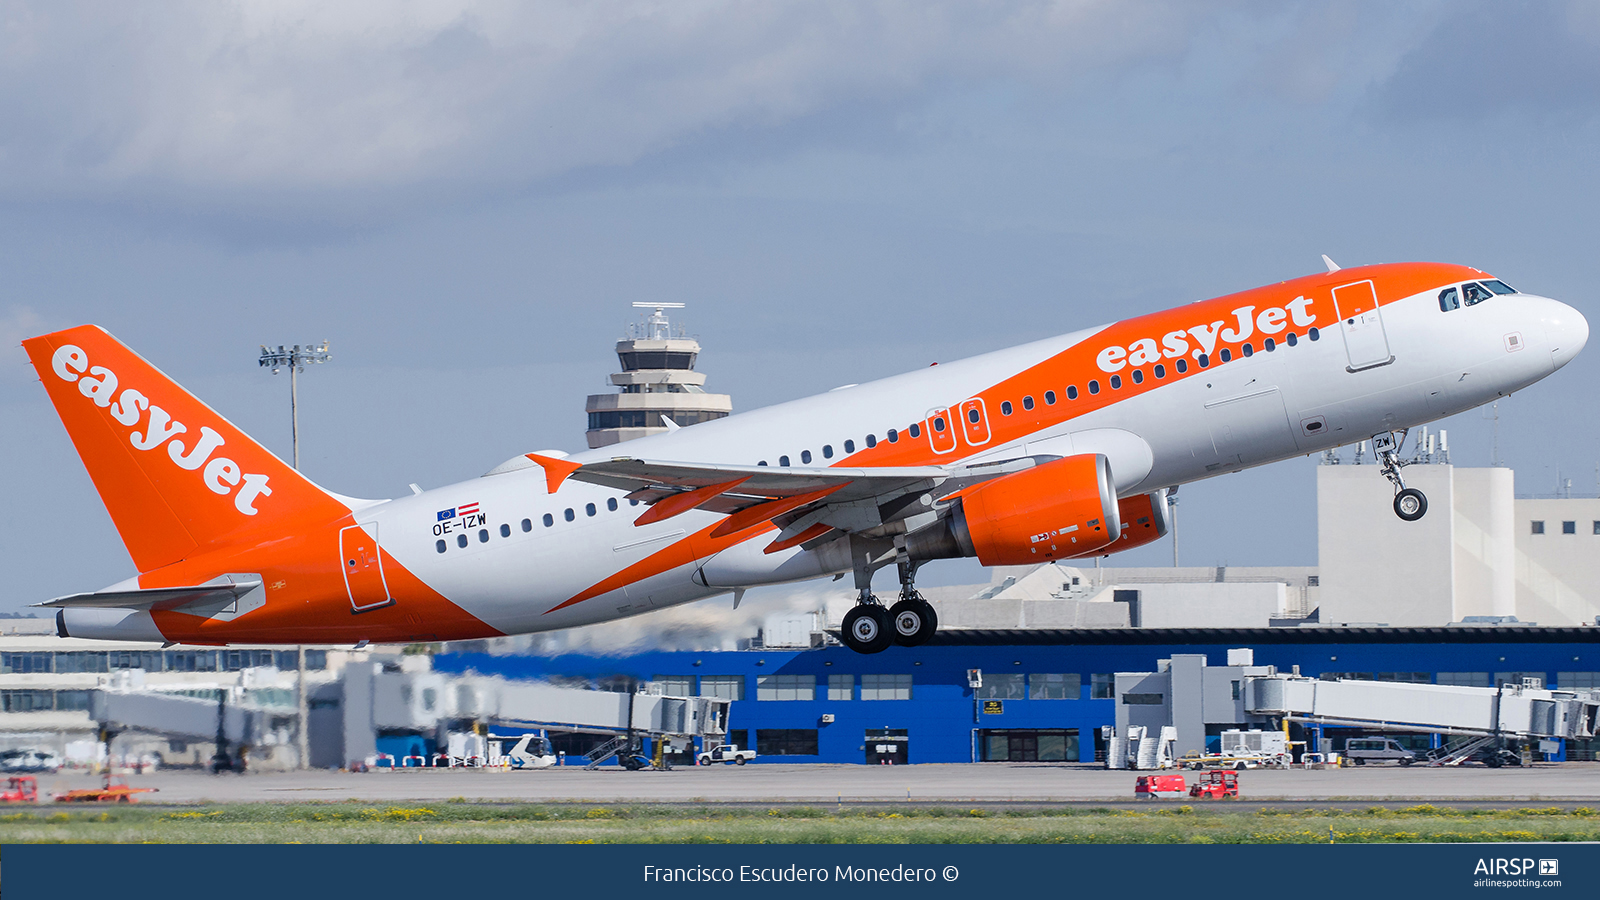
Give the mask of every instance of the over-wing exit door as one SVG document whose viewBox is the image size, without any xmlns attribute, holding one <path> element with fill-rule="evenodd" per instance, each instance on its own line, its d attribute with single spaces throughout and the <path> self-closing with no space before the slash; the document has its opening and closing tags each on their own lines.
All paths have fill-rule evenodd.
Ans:
<svg viewBox="0 0 1600 900">
<path fill-rule="evenodd" d="M 341 566 L 353 610 L 359 612 L 383 607 L 393 602 L 387 591 L 376 532 L 378 527 L 375 522 L 365 526 L 359 525 L 348 526 L 340 530 Z M 375 534 L 368 534 L 369 527 Z"/>
<path fill-rule="evenodd" d="M 1386 364 L 1393 361 L 1372 281 L 1364 281 L 1334 288 L 1333 296 L 1347 350 L 1348 370 L 1352 372 Z"/>
</svg>

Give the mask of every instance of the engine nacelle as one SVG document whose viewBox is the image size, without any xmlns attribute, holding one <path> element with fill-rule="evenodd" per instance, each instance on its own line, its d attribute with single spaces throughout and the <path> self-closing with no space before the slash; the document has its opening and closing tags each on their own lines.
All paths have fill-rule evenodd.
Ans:
<svg viewBox="0 0 1600 900">
<path fill-rule="evenodd" d="M 907 549 L 914 558 L 926 559 L 956 556 L 977 556 L 984 565 L 1027 565 L 1091 553 L 1112 544 L 1121 534 L 1114 484 L 1107 458 L 1100 454 L 1082 454 L 1055 460 L 971 487 L 962 493 L 956 506 L 940 524 L 907 536 Z"/>
<path fill-rule="evenodd" d="M 1118 516 L 1120 520 L 1121 534 L 1112 544 L 1097 551 L 1092 551 L 1078 556 L 1094 556 L 1124 551 L 1148 544 L 1166 535 L 1170 530 L 1170 514 L 1166 499 L 1166 492 L 1163 490 L 1121 499 L 1118 503 Z"/>
</svg>

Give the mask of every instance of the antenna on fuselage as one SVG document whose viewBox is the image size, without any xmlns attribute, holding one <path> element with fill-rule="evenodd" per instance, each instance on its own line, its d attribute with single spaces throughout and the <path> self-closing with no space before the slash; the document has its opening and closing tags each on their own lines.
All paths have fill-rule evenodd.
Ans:
<svg viewBox="0 0 1600 900">
<path fill-rule="evenodd" d="M 1326 266 L 1329 273 L 1340 270 L 1341 267 L 1337 264 L 1326 254 L 1322 254 L 1321 258 Z"/>
</svg>

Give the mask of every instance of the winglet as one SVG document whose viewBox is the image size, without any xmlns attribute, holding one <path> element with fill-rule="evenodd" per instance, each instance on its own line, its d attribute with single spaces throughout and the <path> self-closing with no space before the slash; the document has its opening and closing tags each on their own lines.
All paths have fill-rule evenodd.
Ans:
<svg viewBox="0 0 1600 900">
<path fill-rule="evenodd" d="M 526 456 L 545 470 L 547 481 L 547 493 L 555 494 L 562 482 L 575 471 L 581 467 L 581 463 L 545 456 L 529 452 Z"/>
<path fill-rule="evenodd" d="M 674 432 L 681 429 L 681 426 L 672 419 L 665 415 L 660 415 L 660 419 L 662 423 L 667 429 L 669 433 Z"/>
<path fill-rule="evenodd" d="M 1322 259 L 1327 268 L 1328 272 L 1332 272 L 1339 271 L 1341 267 L 1337 264 L 1326 254 L 1322 254 Z"/>
</svg>

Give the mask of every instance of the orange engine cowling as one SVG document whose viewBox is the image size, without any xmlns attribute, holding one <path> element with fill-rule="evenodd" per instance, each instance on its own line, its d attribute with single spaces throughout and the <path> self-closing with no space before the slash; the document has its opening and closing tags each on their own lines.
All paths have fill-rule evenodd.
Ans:
<svg viewBox="0 0 1600 900">
<path fill-rule="evenodd" d="M 961 494 L 961 508 L 951 522 L 957 541 L 968 546 L 984 565 L 1023 565 L 1090 554 L 1111 544 L 1122 534 L 1113 480 L 1107 458 L 1100 454 L 1083 454 L 1055 460 L 975 486 Z"/>
<path fill-rule="evenodd" d="M 1078 556 L 1092 556 L 1120 552 L 1148 544 L 1166 535 L 1170 529 L 1170 515 L 1164 490 L 1121 499 L 1117 502 L 1121 534 L 1111 545 Z"/>
</svg>

